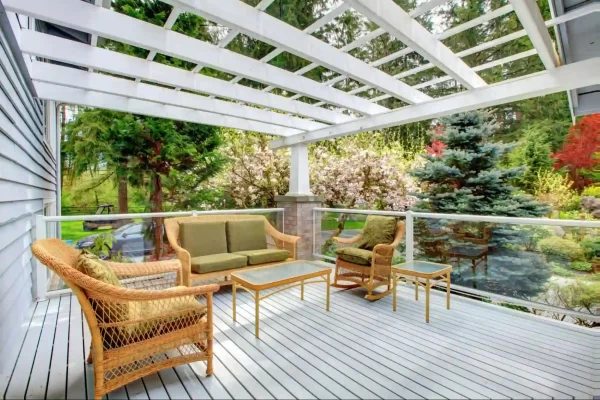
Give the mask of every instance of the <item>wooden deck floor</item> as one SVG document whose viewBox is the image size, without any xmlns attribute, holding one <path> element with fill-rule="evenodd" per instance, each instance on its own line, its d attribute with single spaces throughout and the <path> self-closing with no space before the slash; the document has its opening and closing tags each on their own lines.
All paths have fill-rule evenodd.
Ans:
<svg viewBox="0 0 600 400">
<path fill-rule="evenodd" d="M 254 306 L 246 292 L 238 299 L 238 323 L 233 323 L 231 316 L 231 292 L 223 291 L 215 297 L 215 374 L 209 378 L 204 377 L 205 365 L 200 363 L 168 369 L 135 382 L 110 394 L 109 399 L 222 399 L 405 398 L 409 399 L 510 398 L 589 398 L 600 395 L 600 365 L 598 332 L 535 317 L 453 296 L 451 310 L 445 310 L 443 295 L 435 293 L 432 297 L 431 324 L 424 323 L 424 301 L 414 302 L 412 289 L 401 288 L 397 313 L 391 312 L 391 297 L 372 303 L 361 298 L 361 289 L 332 292 L 331 313 L 324 312 L 324 289 L 322 285 L 309 285 L 302 303 L 297 288 L 277 294 L 261 303 L 261 340 L 254 338 Z M 14 359 L 14 369 L 0 376 L 0 394 L 7 398 L 85 399 L 93 397 L 92 367 L 84 364 L 90 338 L 75 297 L 65 296 L 38 303 L 29 317 L 21 346 Z"/>
</svg>

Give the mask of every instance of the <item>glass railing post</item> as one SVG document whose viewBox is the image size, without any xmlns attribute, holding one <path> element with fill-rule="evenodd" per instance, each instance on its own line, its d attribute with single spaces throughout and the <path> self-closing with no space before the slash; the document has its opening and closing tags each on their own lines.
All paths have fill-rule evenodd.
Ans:
<svg viewBox="0 0 600 400">
<path fill-rule="evenodd" d="M 405 241 L 406 247 L 406 261 L 408 262 L 413 261 L 414 257 L 414 219 L 413 214 L 410 210 L 406 212 L 405 233 L 406 237 Z"/>
</svg>

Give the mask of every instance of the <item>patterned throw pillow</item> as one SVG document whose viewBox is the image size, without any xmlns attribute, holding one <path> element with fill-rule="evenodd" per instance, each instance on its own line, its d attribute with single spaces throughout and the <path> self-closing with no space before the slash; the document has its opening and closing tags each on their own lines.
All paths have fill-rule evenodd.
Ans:
<svg viewBox="0 0 600 400">
<path fill-rule="evenodd" d="M 361 234 L 361 239 L 356 247 L 358 248 L 372 251 L 377 244 L 389 244 L 393 242 L 396 228 L 396 219 L 393 217 L 369 215 L 367 218 L 365 225 Z"/>
<path fill-rule="evenodd" d="M 77 262 L 77 270 L 93 278 L 108 284 L 121 287 L 121 285 L 117 276 L 112 269 L 108 266 L 94 254 L 84 249 L 79 256 Z"/>
</svg>

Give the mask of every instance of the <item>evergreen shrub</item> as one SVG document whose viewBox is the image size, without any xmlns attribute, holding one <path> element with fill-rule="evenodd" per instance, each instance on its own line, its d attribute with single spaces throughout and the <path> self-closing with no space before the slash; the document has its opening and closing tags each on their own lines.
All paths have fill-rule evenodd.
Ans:
<svg viewBox="0 0 600 400">
<path fill-rule="evenodd" d="M 573 261 L 583 261 L 585 258 L 583 249 L 574 241 L 557 237 L 551 237 L 540 240 L 538 244 L 540 250 L 544 255 L 555 256 Z"/>
</svg>

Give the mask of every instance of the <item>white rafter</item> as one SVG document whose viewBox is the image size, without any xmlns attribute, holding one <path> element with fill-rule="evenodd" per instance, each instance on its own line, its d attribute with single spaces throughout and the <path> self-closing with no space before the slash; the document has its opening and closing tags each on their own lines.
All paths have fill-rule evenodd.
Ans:
<svg viewBox="0 0 600 400">
<path fill-rule="evenodd" d="M 291 136 L 281 140 L 272 141 L 271 148 L 277 148 L 335 138 L 363 132 L 425 120 L 496 105 L 578 88 L 592 85 L 600 84 L 600 58 L 593 58 L 553 69 L 503 82 L 444 97 L 420 104 L 406 107 L 375 116 L 314 131 Z"/>
<path fill-rule="evenodd" d="M 318 39 L 295 28 L 265 13 L 260 12 L 238 0 L 223 0 L 215 1 L 193 0 L 161 0 L 170 4 L 184 8 L 189 12 L 194 12 L 218 23 L 240 29 L 243 33 L 270 44 L 284 49 L 294 54 L 365 83 L 412 104 L 427 101 L 430 97 L 393 78 L 384 72 L 370 68 L 368 64 L 325 43 Z M 272 81 L 270 85 L 287 89 L 276 82 Z M 335 105 L 346 107 L 339 103 Z M 313 81 L 319 86 L 324 87 Z"/>
<path fill-rule="evenodd" d="M 547 27 L 544 22 L 542 14 L 535 1 L 523 0 L 510 0 L 520 21 L 537 51 L 540 58 L 546 69 L 553 69 L 560 65 L 560 59 L 555 49 Z"/>
<path fill-rule="evenodd" d="M 463 85 L 470 89 L 485 86 L 486 82 L 482 79 L 464 62 L 446 46 L 418 22 L 414 19 L 392 0 L 345 0 L 350 2 L 351 6 L 372 21 L 382 27 L 393 36 L 397 38 L 451 76 Z"/>
<path fill-rule="evenodd" d="M 27 30 L 22 32 L 21 50 L 25 53 L 43 58 L 94 69 L 120 75 L 152 82 L 173 87 L 180 87 L 190 91 L 204 93 L 287 112 L 334 124 L 353 120 L 353 117 L 286 98 L 240 85 L 235 85 L 223 80 L 193 73 L 185 70 L 100 48 L 94 47 L 41 33 Z"/>
<path fill-rule="evenodd" d="M 39 98 L 53 101 L 125 112 L 130 113 L 184 121 L 202 124 L 228 127 L 236 129 L 261 132 L 279 136 L 286 136 L 300 131 L 275 125 L 271 125 L 259 122 L 207 112 L 191 110 L 187 108 L 178 107 L 98 92 L 73 88 L 41 82 L 34 82 L 35 87 Z"/>
<path fill-rule="evenodd" d="M 333 88 L 325 87 L 310 79 L 296 75 L 276 67 L 261 63 L 259 61 L 190 37 L 171 31 L 167 31 L 162 28 L 140 20 L 87 4 L 78 0 L 29 0 L 25 2 L 18 0 L 3 0 L 6 9 L 65 26 L 87 32 L 93 32 L 105 37 L 188 61 L 206 65 L 229 73 L 241 75 L 253 80 L 275 85 L 279 87 L 368 115 L 373 115 L 386 111 L 386 108 Z"/>
<path fill-rule="evenodd" d="M 63 86 L 89 90 L 142 100 L 219 114 L 291 128 L 295 131 L 313 130 L 329 126 L 321 123 L 255 108 L 217 99 L 213 99 L 203 96 L 174 90 L 150 84 L 140 83 L 127 79 L 114 77 L 109 75 L 87 72 L 82 70 L 59 66 L 54 64 L 39 62 L 33 62 L 31 72 L 31 76 L 34 81 L 44 82 Z"/>
</svg>

